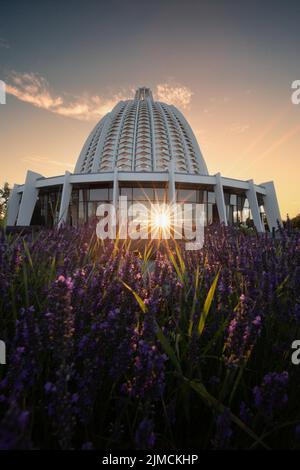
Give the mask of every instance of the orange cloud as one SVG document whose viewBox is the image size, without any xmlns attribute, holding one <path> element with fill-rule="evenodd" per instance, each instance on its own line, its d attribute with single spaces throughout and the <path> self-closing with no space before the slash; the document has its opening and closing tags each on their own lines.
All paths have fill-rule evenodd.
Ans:
<svg viewBox="0 0 300 470">
<path fill-rule="evenodd" d="M 162 83 L 157 85 L 155 95 L 158 100 L 170 104 L 183 108 L 187 108 L 190 104 L 193 93 L 191 89 L 186 86 L 178 84 L 173 85 L 169 83 Z"/>
<path fill-rule="evenodd" d="M 124 93 L 119 93 L 109 97 L 104 98 L 98 95 L 91 95 L 86 93 L 81 96 L 71 96 L 67 94 L 57 94 L 52 91 L 50 85 L 46 79 L 37 73 L 18 73 L 14 71 L 10 73 L 7 82 L 7 93 L 14 96 L 21 101 L 28 103 L 36 107 L 44 109 L 63 116 L 89 121 L 96 121 L 103 117 L 106 113 L 110 112 L 115 105 L 121 100 L 131 99 L 134 94 L 134 90 L 129 90 Z M 177 84 L 173 85 L 166 82 L 157 85 L 155 95 L 158 100 L 173 104 L 182 108 L 187 108 L 190 103 L 193 92 L 186 86 Z"/>
<path fill-rule="evenodd" d="M 8 93 L 14 96 L 20 100 L 31 104 L 36 107 L 44 109 L 63 116 L 84 120 L 93 121 L 98 120 L 113 108 L 117 102 L 125 98 L 119 94 L 115 95 L 110 98 L 103 98 L 97 95 L 84 94 L 83 96 L 78 96 L 72 97 L 65 95 L 58 95 L 53 93 L 47 80 L 38 74 L 32 73 L 21 73 L 11 72 L 6 89 Z"/>
</svg>

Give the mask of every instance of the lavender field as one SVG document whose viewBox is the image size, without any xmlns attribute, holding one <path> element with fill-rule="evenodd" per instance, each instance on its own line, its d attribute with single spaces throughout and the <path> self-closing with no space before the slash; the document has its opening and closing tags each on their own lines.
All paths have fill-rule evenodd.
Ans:
<svg viewBox="0 0 300 470">
<path fill-rule="evenodd" d="M 66 229 L 58 231 L 41 231 L 34 235 L 0 235 L 0 338 L 5 341 L 7 349 L 7 365 L 0 365 L 0 449 L 229 449 L 300 448 L 300 366 L 291 364 L 292 342 L 300 337 L 300 233 L 282 230 L 276 238 L 243 233 L 235 229 L 212 228 L 208 231 L 204 248 L 199 252 L 188 252 L 174 247 L 155 250 L 149 246 L 140 254 L 116 244 L 102 244 L 94 238 L 92 228 Z"/>
</svg>

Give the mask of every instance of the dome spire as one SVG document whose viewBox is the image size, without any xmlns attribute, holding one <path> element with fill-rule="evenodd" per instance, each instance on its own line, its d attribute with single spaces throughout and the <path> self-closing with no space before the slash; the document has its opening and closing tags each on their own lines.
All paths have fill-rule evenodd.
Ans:
<svg viewBox="0 0 300 470">
<path fill-rule="evenodd" d="M 145 87 L 141 87 L 137 89 L 135 95 L 135 100 L 140 100 L 138 101 L 145 100 L 146 98 L 150 98 L 153 102 L 153 97 L 150 88 Z"/>
</svg>

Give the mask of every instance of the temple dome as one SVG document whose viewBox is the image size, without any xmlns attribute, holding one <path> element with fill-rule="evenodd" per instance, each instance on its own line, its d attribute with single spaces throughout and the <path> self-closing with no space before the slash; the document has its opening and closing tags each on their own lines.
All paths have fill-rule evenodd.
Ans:
<svg viewBox="0 0 300 470">
<path fill-rule="evenodd" d="M 163 172 L 168 170 L 169 162 L 173 159 L 174 171 L 178 173 L 208 175 L 207 167 L 195 137 L 191 128 L 182 114 L 175 106 L 155 101 L 149 88 L 142 87 L 137 90 L 134 99 L 119 102 L 112 111 L 105 115 L 98 123 L 88 137 L 79 156 L 75 169 L 75 173 L 88 173 L 111 172 L 116 168 L 121 172 Z"/>
</svg>

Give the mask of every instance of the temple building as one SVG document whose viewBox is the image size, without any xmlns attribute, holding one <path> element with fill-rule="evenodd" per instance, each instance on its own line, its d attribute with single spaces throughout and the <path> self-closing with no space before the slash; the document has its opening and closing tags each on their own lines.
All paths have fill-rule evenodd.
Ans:
<svg viewBox="0 0 300 470">
<path fill-rule="evenodd" d="M 251 180 L 238 180 L 219 174 L 209 174 L 206 164 L 192 129 L 182 114 L 176 107 L 154 100 L 150 89 L 143 87 L 137 90 L 133 99 L 119 102 L 114 109 L 102 118 L 94 128 L 84 144 L 79 156 L 73 173 L 66 171 L 64 175 L 48 178 L 35 172 L 28 171 L 24 185 L 14 185 L 9 201 L 7 225 L 20 227 L 35 226 L 51 227 L 66 224 L 77 226 L 86 223 L 95 216 L 97 207 L 102 202 L 113 202 L 117 208 L 119 195 L 126 195 L 129 201 L 137 201 L 147 203 L 164 201 L 199 203 L 205 204 L 205 221 L 207 225 L 217 222 L 227 225 L 244 223 L 253 224 L 259 233 L 275 228 L 282 223 L 274 185 L 272 181 L 256 184 Z"/>
</svg>

